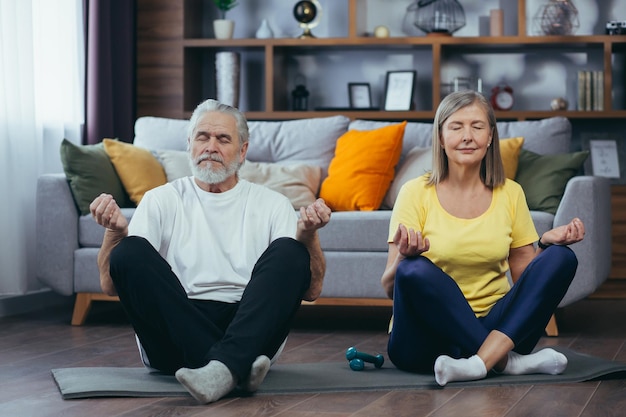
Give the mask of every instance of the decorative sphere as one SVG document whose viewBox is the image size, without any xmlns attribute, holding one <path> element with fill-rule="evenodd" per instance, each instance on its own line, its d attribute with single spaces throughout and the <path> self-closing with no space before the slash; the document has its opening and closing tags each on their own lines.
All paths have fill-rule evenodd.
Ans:
<svg viewBox="0 0 626 417">
<path fill-rule="evenodd" d="M 305 24 L 312 22 L 317 16 L 317 8 L 313 1 L 300 1 L 295 4 L 293 11 L 294 16 L 298 22 Z"/>
<path fill-rule="evenodd" d="M 565 98 L 559 97 L 552 99 L 551 104 L 551 108 L 554 110 L 566 110 L 568 107 L 568 102 Z"/>
<path fill-rule="evenodd" d="M 385 38 L 389 37 L 389 30 L 386 26 L 380 25 L 381 26 L 376 26 L 374 29 L 374 36 L 378 38 Z"/>
<path fill-rule="evenodd" d="M 574 33 L 579 26 L 579 14 L 577 9 L 570 0 L 551 0 L 550 2 L 539 9 L 536 19 L 544 35 L 570 35 Z"/>
</svg>

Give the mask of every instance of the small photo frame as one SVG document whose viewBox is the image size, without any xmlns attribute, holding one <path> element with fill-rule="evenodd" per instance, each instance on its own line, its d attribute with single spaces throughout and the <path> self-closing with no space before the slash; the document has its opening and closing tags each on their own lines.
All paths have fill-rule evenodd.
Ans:
<svg viewBox="0 0 626 417">
<path fill-rule="evenodd" d="M 371 96 L 370 83 L 349 83 L 348 86 L 349 100 L 349 104 L 350 108 L 372 108 Z"/>
<path fill-rule="evenodd" d="M 384 99 L 384 111 L 406 111 L 411 110 L 413 102 L 413 97 L 415 86 L 417 71 L 413 70 L 408 70 L 404 71 L 388 71 L 386 75 L 386 83 Z"/>
<path fill-rule="evenodd" d="M 592 167 L 594 176 L 601 176 L 611 178 L 620 178 L 620 172 L 617 142 L 614 140 L 590 140 L 589 144 L 590 148 Z"/>
</svg>

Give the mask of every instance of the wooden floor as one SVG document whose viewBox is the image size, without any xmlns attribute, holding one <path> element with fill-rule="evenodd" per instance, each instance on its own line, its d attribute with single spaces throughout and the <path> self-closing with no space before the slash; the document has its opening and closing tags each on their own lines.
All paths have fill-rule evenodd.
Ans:
<svg viewBox="0 0 626 417">
<path fill-rule="evenodd" d="M 208 406 L 197 405 L 192 398 L 114 398 L 79 400 L 62 400 L 50 372 L 52 368 L 83 366 L 140 366 L 132 332 L 117 304 L 101 303 L 96 305 L 86 324 L 81 327 L 70 327 L 70 307 L 0 319 L 0 416 L 89 416 L 284 416 L 293 417 L 316 416 L 481 416 L 626 416 L 626 379 L 566 384 L 423 390 L 402 390 L 355 393 L 278 395 L 258 395 L 246 398 L 227 398 Z M 342 361 L 347 347 L 354 345 L 368 353 L 385 353 L 388 309 L 346 309 L 308 306 L 300 312 L 280 362 Z M 560 337 L 542 339 L 541 345 L 558 345 L 609 359 L 626 361 L 626 300 L 584 300 L 559 311 Z"/>
</svg>

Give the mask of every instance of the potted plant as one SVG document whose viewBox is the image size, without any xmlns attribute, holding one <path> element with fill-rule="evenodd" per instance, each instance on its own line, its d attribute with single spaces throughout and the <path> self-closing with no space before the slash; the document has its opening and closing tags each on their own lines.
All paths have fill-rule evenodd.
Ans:
<svg viewBox="0 0 626 417">
<path fill-rule="evenodd" d="M 228 39 L 232 38 L 234 30 L 234 21 L 226 19 L 226 13 L 233 8 L 238 5 L 237 0 L 213 0 L 213 1 L 220 12 L 220 19 L 216 19 L 213 23 L 215 36 L 218 39 Z"/>
</svg>

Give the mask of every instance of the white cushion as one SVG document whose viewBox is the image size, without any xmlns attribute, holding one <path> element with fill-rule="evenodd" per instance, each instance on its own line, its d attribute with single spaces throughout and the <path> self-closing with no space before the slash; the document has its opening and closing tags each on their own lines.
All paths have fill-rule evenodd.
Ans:
<svg viewBox="0 0 626 417">
<path fill-rule="evenodd" d="M 140 147 L 148 149 L 161 149 L 180 150 L 182 151 L 187 149 L 187 131 L 188 120 L 184 120 L 145 116 L 137 119 L 134 126 L 135 136 L 133 144 Z"/>
<path fill-rule="evenodd" d="M 152 152 L 163 167 L 167 177 L 167 181 L 170 182 L 178 178 L 189 176 L 191 175 L 191 168 L 189 162 L 188 151 L 166 150 L 157 150 Z"/>
<path fill-rule="evenodd" d="M 321 182 L 321 167 L 301 164 L 284 165 L 246 161 L 240 170 L 239 177 L 250 182 L 263 185 L 286 196 L 290 201 L 295 210 L 301 207 L 305 207 L 314 202 L 318 193 Z"/>
</svg>

